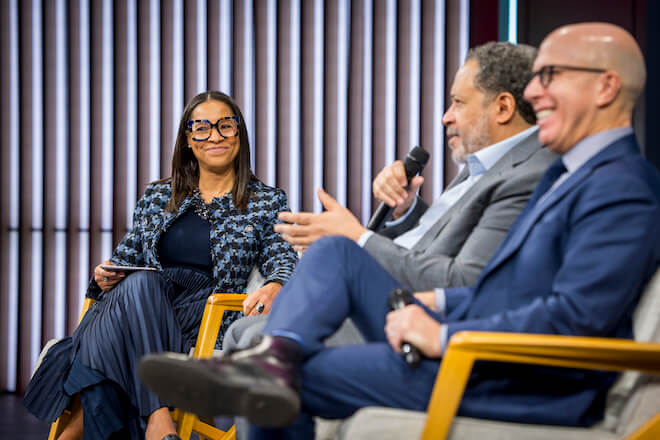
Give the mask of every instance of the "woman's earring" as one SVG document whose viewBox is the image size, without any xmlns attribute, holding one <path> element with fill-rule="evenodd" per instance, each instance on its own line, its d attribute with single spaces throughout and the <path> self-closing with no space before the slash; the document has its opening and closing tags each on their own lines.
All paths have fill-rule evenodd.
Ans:
<svg viewBox="0 0 660 440">
<path fill-rule="evenodd" d="M 192 148 L 190 144 L 187 145 L 188 148 Z"/>
</svg>

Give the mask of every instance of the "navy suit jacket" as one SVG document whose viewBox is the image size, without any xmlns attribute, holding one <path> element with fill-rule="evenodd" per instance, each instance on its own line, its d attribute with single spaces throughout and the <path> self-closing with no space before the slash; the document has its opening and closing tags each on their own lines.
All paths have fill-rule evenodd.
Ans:
<svg viewBox="0 0 660 440">
<path fill-rule="evenodd" d="M 515 223 L 474 286 L 445 289 L 448 336 L 462 330 L 533 333 L 626 338 L 632 338 L 632 315 L 644 287 L 660 263 L 660 177 L 656 169 L 640 156 L 634 136 L 630 135 L 612 143 L 588 161 L 536 206 L 528 205 Z M 605 395 L 615 376 L 608 373 L 483 362 L 475 367 L 459 410 L 460 414 L 478 417 L 527 422 L 572 425 L 589 425 L 602 418 Z"/>
</svg>

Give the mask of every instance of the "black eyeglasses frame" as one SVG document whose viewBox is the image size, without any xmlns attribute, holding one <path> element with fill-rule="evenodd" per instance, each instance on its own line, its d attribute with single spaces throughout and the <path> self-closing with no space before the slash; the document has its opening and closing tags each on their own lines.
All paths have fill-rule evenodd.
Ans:
<svg viewBox="0 0 660 440">
<path fill-rule="evenodd" d="M 533 81 L 533 79 L 538 75 L 540 83 L 543 88 L 547 88 L 551 83 L 555 74 L 562 70 L 578 71 L 590 73 L 605 73 L 607 69 L 578 66 L 566 65 L 547 65 L 533 72 L 529 82 Z"/>
</svg>

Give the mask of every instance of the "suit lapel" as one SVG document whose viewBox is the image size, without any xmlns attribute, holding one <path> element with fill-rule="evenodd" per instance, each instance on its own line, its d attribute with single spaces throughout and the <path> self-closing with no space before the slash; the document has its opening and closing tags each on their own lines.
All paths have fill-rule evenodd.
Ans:
<svg viewBox="0 0 660 440">
<path fill-rule="evenodd" d="M 455 215 L 461 211 L 466 203 L 472 200 L 473 194 L 477 194 L 485 189 L 504 172 L 524 162 L 541 147 L 538 141 L 537 133 L 535 132 L 522 140 L 503 156 L 464 194 L 441 217 L 424 235 L 416 244 L 413 249 L 424 251 L 433 241 L 433 240 L 451 219 Z M 467 166 L 464 166 L 461 171 L 445 190 L 446 191 L 467 179 L 469 176 L 469 170 Z"/>
<path fill-rule="evenodd" d="M 636 151 L 634 136 L 627 136 L 615 142 L 590 159 L 557 187 L 540 203 L 533 207 L 527 206 L 523 213 L 524 217 L 518 220 L 515 230 L 511 230 L 501 249 L 487 266 L 482 275 L 482 279 L 486 273 L 492 271 L 520 248 L 533 227 L 546 212 L 560 201 L 569 193 L 577 188 L 581 182 L 587 178 L 594 170 L 603 164 Z"/>
<path fill-rule="evenodd" d="M 445 190 L 446 191 L 459 184 L 466 180 L 469 176 L 469 168 L 465 165 L 458 174 L 450 183 Z"/>
</svg>

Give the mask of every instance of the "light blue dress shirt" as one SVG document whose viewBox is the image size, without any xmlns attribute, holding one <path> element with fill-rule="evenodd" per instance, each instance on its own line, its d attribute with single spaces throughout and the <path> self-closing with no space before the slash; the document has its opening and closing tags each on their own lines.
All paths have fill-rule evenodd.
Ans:
<svg viewBox="0 0 660 440">
<path fill-rule="evenodd" d="M 544 195 L 540 197 L 536 205 L 540 206 L 545 199 L 559 186 L 586 162 L 606 147 L 617 140 L 633 133 L 632 127 L 622 127 L 604 131 L 583 139 L 563 155 L 561 159 L 567 171 L 560 175 L 556 182 L 552 186 Z"/>
</svg>

